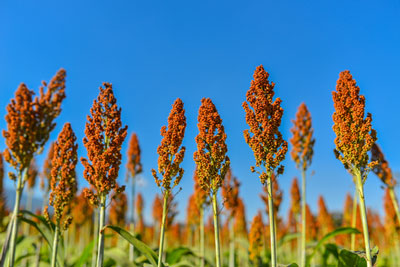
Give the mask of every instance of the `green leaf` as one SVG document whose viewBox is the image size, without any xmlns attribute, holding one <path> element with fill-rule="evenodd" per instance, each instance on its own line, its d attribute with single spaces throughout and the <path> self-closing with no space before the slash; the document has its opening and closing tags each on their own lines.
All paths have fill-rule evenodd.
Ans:
<svg viewBox="0 0 400 267">
<path fill-rule="evenodd" d="M 46 241 L 50 247 L 51 249 L 52 247 L 52 238 L 51 233 L 48 233 L 50 232 L 45 230 L 47 229 L 44 229 L 37 223 L 27 218 L 23 217 L 21 217 L 20 220 L 31 225 L 32 226 L 37 230 Z"/>
<path fill-rule="evenodd" d="M 72 265 L 78 267 L 82 266 L 91 258 L 94 245 L 94 240 L 92 240 L 84 249 L 82 253 L 75 263 Z"/>
<path fill-rule="evenodd" d="M 143 242 L 136 238 L 128 232 L 125 230 L 117 226 L 108 225 L 104 227 L 104 229 L 108 228 L 116 232 L 122 237 L 135 247 L 138 250 L 143 254 L 144 254 L 149 261 L 153 266 L 157 266 L 158 258 L 157 254 L 148 246 Z M 163 263 L 162 266 L 164 266 Z"/>
<path fill-rule="evenodd" d="M 328 240 L 338 235 L 343 234 L 358 234 L 361 232 L 356 229 L 357 228 L 345 227 L 341 227 L 343 228 L 339 228 L 327 234 L 320 240 L 318 242 L 315 247 L 314 247 L 312 252 L 307 258 L 307 264 L 308 266 L 311 261 L 311 260 L 316 253 L 323 244 Z"/>
<path fill-rule="evenodd" d="M 278 240 L 277 247 L 281 247 L 284 244 L 300 237 L 301 235 L 301 233 L 291 233 L 284 235 L 279 241 Z"/>
<path fill-rule="evenodd" d="M 288 267 L 297 267 L 299 266 L 295 263 L 291 263 L 291 264 L 285 266 Z"/>
<path fill-rule="evenodd" d="M 171 251 L 172 252 L 167 253 L 166 260 L 167 263 L 170 264 L 175 264 L 181 261 L 182 257 L 188 255 L 194 255 L 194 254 L 189 248 L 185 247 L 178 247 Z"/>
<path fill-rule="evenodd" d="M 344 249 L 340 252 L 339 256 L 339 260 L 338 267 L 366 267 L 367 265 L 366 260 L 362 257 L 361 257 L 357 254 L 345 249 Z"/>
</svg>

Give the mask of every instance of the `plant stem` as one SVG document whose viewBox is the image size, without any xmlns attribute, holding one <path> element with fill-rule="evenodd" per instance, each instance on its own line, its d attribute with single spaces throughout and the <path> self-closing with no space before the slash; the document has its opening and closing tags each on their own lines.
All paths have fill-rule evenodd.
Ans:
<svg viewBox="0 0 400 267">
<path fill-rule="evenodd" d="M 136 177 L 131 177 L 131 195 L 132 199 L 131 214 L 131 220 L 130 229 L 133 235 L 134 235 L 135 231 L 135 180 L 134 178 Z M 134 247 L 131 243 L 129 246 L 129 261 L 133 263 L 134 261 Z"/>
<path fill-rule="evenodd" d="M 400 224 L 400 214 L 398 202 L 397 197 L 396 195 L 393 187 L 389 187 L 389 193 L 391 197 L 391 199 L 393 203 L 394 208 L 397 216 L 396 216 L 398 220 L 399 226 Z"/>
<path fill-rule="evenodd" d="M 24 170 L 20 170 L 18 173 L 17 182 L 16 196 L 14 208 L 13 212 L 12 223 L 13 223 L 12 228 L 10 244 L 10 246 L 11 252 L 10 250 L 9 266 L 12 267 L 14 266 L 15 257 L 16 243 L 17 236 L 18 232 L 18 228 L 19 220 L 18 215 L 23 188 L 23 173 L 26 174 L 25 168 Z"/>
<path fill-rule="evenodd" d="M 215 192 L 214 192 L 212 196 L 213 211 L 214 223 L 214 230 L 215 242 L 216 262 L 216 267 L 220 267 L 221 265 L 220 247 L 219 232 L 219 224 L 218 213 L 217 196 Z"/>
<path fill-rule="evenodd" d="M 229 251 L 229 267 L 234 267 L 235 265 L 235 236 L 233 224 L 233 217 L 229 217 L 230 236 Z"/>
<path fill-rule="evenodd" d="M 276 253 L 277 249 L 276 244 L 276 230 L 275 221 L 273 199 L 272 188 L 272 180 L 271 173 L 268 173 L 267 183 L 268 189 L 268 199 L 269 213 L 270 233 L 271 253 L 271 267 L 276 267 L 277 265 L 277 257 Z"/>
<path fill-rule="evenodd" d="M 357 188 L 355 188 L 353 201 L 352 216 L 352 223 L 351 227 L 354 228 L 356 227 L 357 213 Z M 355 251 L 355 244 L 356 238 L 355 240 L 355 235 L 353 232 L 351 235 L 351 251 Z"/>
<path fill-rule="evenodd" d="M 305 267 L 306 265 L 306 176 L 304 168 L 302 171 L 302 195 L 301 199 L 302 203 L 302 213 L 301 218 L 302 222 L 301 223 L 302 227 L 301 232 L 302 232 L 301 237 L 301 262 L 300 266 Z"/>
<path fill-rule="evenodd" d="M 366 258 L 367 264 L 368 267 L 372 267 L 372 260 L 370 246 L 370 242 L 368 228 L 367 218 L 365 201 L 364 196 L 363 183 L 360 171 L 356 169 L 355 174 L 356 172 L 357 187 L 359 196 L 360 204 L 360 210 L 362 222 L 364 238 Z"/>
<path fill-rule="evenodd" d="M 99 210 L 100 209 L 96 208 L 94 210 L 94 223 L 93 238 L 94 242 L 92 258 L 92 267 L 94 267 L 96 266 L 96 262 L 98 250 L 97 251 L 98 247 L 99 227 Z"/>
<path fill-rule="evenodd" d="M 55 229 L 53 243 L 52 250 L 51 267 L 56 267 L 57 259 L 58 244 L 59 234 L 59 222 L 57 222 Z"/>
<path fill-rule="evenodd" d="M 104 252 L 104 234 L 103 229 L 105 225 L 105 217 L 106 199 L 106 195 L 102 194 L 101 196 L 100 209 L 99 221 L 98 236 L 98 242 L 97 261 L 97 267 L 101 267 L 103 266 Z"/>
<path fill-rule="evenodd" d="M 164 246 L 165 230 L 165 226 L 167 214 L 167 208 L 169 193 L 170 193 L 169 190 L 166 190 L 164 196 L 163 208 L 163 212 L 161 226 L 160 234 L 159 247 L 158 263 L 158 267 L 161 267 L 162 265 L 162 259 Z"/>
<path fill-rule="evenodd" d="M 199 224 L 200 232 L 200 266 L 203 267 L 205 266 L 205 240 L 204 221 L 204 207 L 205 206 L 201 205 L 200 210 L 200 226 Z"/>
</svg>

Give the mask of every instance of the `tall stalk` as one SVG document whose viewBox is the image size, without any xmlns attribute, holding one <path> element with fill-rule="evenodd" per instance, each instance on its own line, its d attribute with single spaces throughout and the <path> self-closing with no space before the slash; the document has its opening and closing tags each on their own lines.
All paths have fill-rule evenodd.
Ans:
<svg viewBox="0 0 400 267">
<path fill-rule="evenodd" d="M 104 234 L 103 229 L 105 225 L 105 215 L 106 201 L 106 197 L 103 193 L 100 198 L 100 210 L 99 219 L 98 238 L 98 242 L 97 261 L 96 265 L 97 267 L 101 267 L 103 266 L 104 254 Z"/>
<path fill-rule="evenodd" d="M 359 171 L 356 171 L 356 177 L 357 187 L 360 203 L 360 210 L 362 222 L 364 239 L 367 265 L 368 267 L 372 267 L 372 260 L 370 246 L 370 241 L 369 236 L 367 219 L 366 208 L 365 202 L 364 195 L 363 183 L 361 175 Z"/>
<path fill-rule="evenodd" d="M 354 228 L 356 228 L 357 212 L 357 188 L 355 188 L 353 201 L 352 216 L 352 223 L 351 227 Z M 356 241 L 355 237 L 356 237 L 354 233 L 352 233 L 351 236 L 351 251 L 355 251 L 355 241 Z"/>
<path fill-rule="evenodd" d="M 306 265 L 306 177 L 305 170 L 303 170 L 302 173 L 302 196 L 301 201 L 302 205 L 301 210 L 302 213 L 301 218 L 301 223 L 302 227 L 301 232 L 301 262 L 300 266 L 305 267 Z"/>
<path fill-rule="evenodd" d="M 23 176 L 25 177 L 26 173 L 26 169 L 18 171 L 17 183 L 16 196 L 13 212 L 12 222 L 12 230 L 11 235 L 10 246 L 11 252 L 10 250 L 9 266 L 12 267 L 14 266 L 15 257 L 16 243 L 16 242 L 18 231 L 19 218 L 18 215 L 20 204 L 22 194 L 24 185 L 23 180 Z"/>
<path fill-rule="evenodd" d="M 135 231 L 135 181 L 134 177 L 132 177 L 131 182 L 131 194 L 132 200 L 131 213 L 131 217 L 130 230 L 133 235 Z M 131 243 L 129 246 L 129 260 L 130 262 L 134 262 L 134 247 Z"/>
<path fill-rule="evenodd" d="M 220 267 L 221 265 L 220 245 L 219 230 L 219 221 L 218 214 L 217 195 L 214 193 L 213 192 L 212 199 L 213 209 L 214 229 L 215 244 L 216 262 L 216 267 Z"/>
<path fill-rule="evenodd" d="M 393 203 L 394 208 L 396 213 L 396 216 L 397 218 L 400 226 L 400 214 L 398 202 L 397 197 L 396 195 L 393 187 L 389 187 L 389 192 L 391 199 Z"/>
<path fill-rule="evenodd" d="M 200 220 L 199 224 L 200 232 L 200 267 L 204 267 L 205 265 L 205 240 L 204 221 L 204 207 L 205 206 L 201 205 L 200 210 Z"/>
<path fill-rule="evenodd" d="M 92 267 L 95 267 L 96 265 L 97 256 L 98 252 L 98 247 L 99 229 L 99 208 L 94 208 L 94 222 L 93 237 L 94 243 L 92 255 Z"/>
<path fill-rule="evenodd" d="M 275 221 L 273 200 L 272 189 L 272 181 L 271 174 L 269 174 L 267 179 L 268 193 L 269 218 L 270 230 L 270 234 L 271 254 L 271 267 L 276 267 L 277 265 L 277 255 L 276 250 L 277 252 L 276 239 L 276 228 Z"/>
<path fill-rule="evenodd" d="M 56 267 L 57 261 L 58 242 L 59 238 L 59 222 L 57 222 L 55 229 L 53 243 L 52 250 L 51 267 Z"/>
<path fill-rule="evenodd" d="M 162 261 L 164 245 L 165 231 L 165 226 L 167 214 L 167 208 L 169 193 L 168 189 L 164 194 L 163 211 L 161 226 L 160 235 L 159 246 L 158 265 L 158 267 L 161 267 L 162 265 Z"/>
</svg>

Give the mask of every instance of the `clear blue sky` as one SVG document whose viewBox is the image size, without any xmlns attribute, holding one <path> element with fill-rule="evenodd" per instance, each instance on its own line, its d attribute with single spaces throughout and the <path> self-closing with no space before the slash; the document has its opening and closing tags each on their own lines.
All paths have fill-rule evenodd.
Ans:
<svg viewBox="0 0 400 267">
<path fill-rule="evenodd" d="M 379 141 L 394 171 L 400 171 L 400 156 L 398 143 L 400 123 L 398 98 L 400 98 L 398 76 L 400 69 L 400 2 L 394 1 L 342 1 L 251 1 L 239 3 L 234 1 L 102 1 L 68 1 L 63 3 L 52 1 L 0 1 L 0 117 L 4 118 L 6 106 L 20 82 L 25 82 L 29 88 L 37 90 L 42 79 L 48 81 L 61 66 L 67 70 L 67 98 L 63 104 L 63 112 L 57 120 L 58 125 L 52 135 L 53 141 L 65 122 L 71 122 L 79 141 L 79 155 L 84 156 L 86 152 L 82 142 L 86 117 L 102 82 L 107 81 L 113 83 L 118 103 L 122 108 L 122 121 L 129 126 L 129 132 L 137 132 L 142 147 L 145 185 L 138 189 L 145 194 L 146 214 L 150 212 L 153 196 L 158 190 L 149 170 L 157 166 L 156 149 L 161 140 L 160 129 L 165 124 L 173 101 L 179 96 L 184 101 L 187 117 L 187 128 L 184 144 L 188 149 L 183 165 L 186 172 L 181 184 L 183 190 L 178 196 L 182 220 L 188 196 L 192 193 L 193 153 L 195 149 L 194 137 L 197 133 L 197 113 L 202 97 L 210 97 L 218 108 L 228 135 L 227 142 L 233 170 L 242 182 L 241 194 L 247 205 L 248 219 L 264 207 L 258 196 L 262 189 L 258 177 L 250 173 L 249 168 L 254 162 L 253 154 L 243 138 L 242 132 L 246 127 L 242 105 L 256 65 L 263 64 L 275 84 L 276 95 L 282 98 L 285 111 L 281 129 L 285 138 L 290 139 L 291 122 L 300 103 L 305 100 L 312 114 L 316 140 L 314 160 L 310 170 L 315 170 L 315 175 L 308 180 L 308 201 L 315 212 L 319 193 L 325 196 L 329 210 L 341 210 L 346 192 L 353 192 L 352 180 L 332 152 L 334 147 L 332 125 L 333 104 L 331 95 L 340 71 L 347 69 L 351 71 L 367 100 L 367 110 L 373 114 L 373 126 L 378 132 Z M 365 186 L 367 203 L 375 209 L 381 209 L 383 191 L 377 178 L 371 174 Z M 288 154 L 284 163 L 286 170 L 279 180 L 284 192 L 282 214 L 286 216 L 290 183 L 298 173 Z M 78 169 L 80 187 L 86 186 L 81 164 Z M 125 159 L 120 174 L 121 184 L 125 175 Z M 5 120 L 0 118 L 0 130 L 5 128 Z M 122 149 L 125 156 L 127 146 L 127 139 Z M 6 185 L 12 190 L 12 184 L 8 181 Z M 0 150 L 6 145 L 1 140 Z"/>
</svg>

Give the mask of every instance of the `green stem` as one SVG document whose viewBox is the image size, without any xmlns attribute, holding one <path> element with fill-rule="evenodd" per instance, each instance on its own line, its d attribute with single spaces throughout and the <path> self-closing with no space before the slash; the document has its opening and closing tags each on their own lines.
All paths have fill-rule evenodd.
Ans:
<svg viewBox="0 0 400 267">
<path fill-rule="evenodd" d="M 205 266 L 205 240 L 204 221 L 204 209 L 203 204 L 200 208 L 200 226 L 199 224 L 200 232 L 200 266 L 203 267 Z"/>
<path fill-rule="evenodd" d="M 166 189 L 164 196 L 163 208 L 163 212 L 161 226 L 160 234 L 159 247 L 158 263 L 158 267 L 161 267 L 162 265 L 162 259 L 164 246 L 165 232 L 165 226 L 167 214 L 167 208 L 169 193 L 171 193 L 167 190 Z"/>
<path fill-rule="evenodd" d="M 106 195 L 102 194 L 101 196 L 100 209 L 99 221 L 98 236 L 98 242 L 97 261 L 96 265 L 97 267 L 101 267 L 103 266 L 104 254 L 104 234 L 103 229 L 105 225 L 105 217 L 106 199 Z"/>
<path fill-rule="evenodd" d="M 58 244 L 59 236 L 59 222 L 57 222 L 55 229 L 53 243 L 52 250 L 51 267 L 56 267 L 57 259 Z"/>
<path fill-rule="evenodd" d="M 98 251 L 98 246 L 99 228 L 99 210 L 100 209 L 96 208 L 94 210 L 94 222 L 93 237 L 94 243 L 92 257 L 92 267 L 94 267 L 96 266 L 96 262 Z"/>
<path fill-rule="evenodd" d="M 393 187 L 389 187 L 389 191 L 393 204 L 397 217 L 399 225 L 400 225 L 400 214 L 398 202 L 397 197 L 396 195 Z"/>
<path fill-rule="evenodd" d="M 357 212 L 357 187 L 354 192 L 353 204 L 352 211 L 352 223 L 351 227 L 354 228 L 356 228 Z M 352 233 L 351 236 L 351 251 L 355 251 L 355 241 L 356 241 L 355 237 L 356 237 L 354 233 Z"/>
<path fill-rule="evenodd" d="M 23 188 L 23 179 L 22 174 L 25 173 L 26 175 L 26 170 L 19 170 L 17 180 L 16 198 L 13 212 L 12 223 L 13 223 L 12 228 L 10 244 L 10 246 L 11 252 L 10 250 L 9 266 L 12 267 L 14 266 L 15 257 L 16 243 L 18 231 L 19 218 L 18 215 Z"/>
<path fill-rule="evenodd" d="M 364 238 L 366 258 L 367 264 L 368 267 L 372 267 L 372 260 L 370 246 L 370 242 L 368 228 L 367 218 L 365 201 L 364 196 L 363 183 L 360 171 L 358 170 L 356 171 L 357 187 L 359 196 L 360 204 L 360 210 L 362 222 Z"/>
<path fill-rule="evenodd" d="M 270 233 L 271 253 L 271 267 L 276 267 L 277 265 L 277 255 L 276 250 L 277 252 L 276 241 L 276 230 L 275 221 L 273 199 L 272 188 L 272 180 L 271 175 L 272 174 L 268 173 L 267 183 L 268 189 L 268 199 L 269 213 Z"/>
<path fill-rule="evenodd" d="M 216 260 L 216 267 L 220 267 L 221 265 L 220 247 L 219 232 L 219 225 L 218 212 L 217 197 L 216 193 L 213 193 L 212 198 L 213 209 L 214 225 L 215 246 Z"/>
<path fill-rule="evenodd" d="M 301 237 L 301 262 L 300 266 L 305 267 L 306 265 L 306 177 L 305 170 L 303 170 L 302 173 L 302 195 L 301 199 L 302 203 L 302 213 L 301 218 L 302 222 L 301 223 L 302 227 L 301 232 L 302 232 Z"/>
<path fill-rule="evenodd" d="M 229 251 L 229 267 L 234 267 L 235 265 L 235 236 L 233 224 L 233 217 L 229 217 L 230 236 Z"/>
<path fill-rule="evenodd" d="M 135 181 L 134 177 L 131 177 L 131 194 L 132 198 L 131 215 L 131 220 L 130 229 L 133 235 L 134 235 L 135 231 L 134 227 L 135 225 Z M 134 247 L 131 243 L 129 246 L 129 258 L 130 262 L 134 262 Z"/>
</svg>

